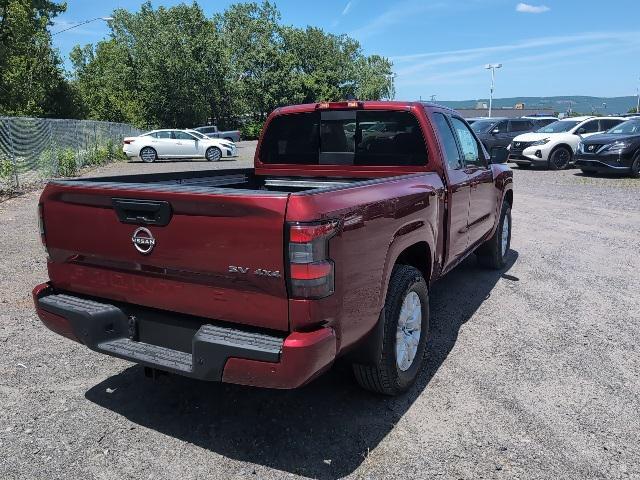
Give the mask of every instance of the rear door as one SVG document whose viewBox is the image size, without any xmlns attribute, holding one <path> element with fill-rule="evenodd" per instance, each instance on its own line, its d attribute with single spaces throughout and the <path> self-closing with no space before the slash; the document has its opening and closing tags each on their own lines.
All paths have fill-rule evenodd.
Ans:
<svg viewBox="0 0 640 480">
<path fill-rule="evenodd" d="M 153 141 L 153 148 L 155 148 L 157 153 L 159 157 L 167 157 L 171 156 L 174 148 L 174 141 L 172 137 L 172 131 L 168 130 L 163 130 L 156 132 L 155 137 L 156 137 Z"/>
<path fill-rule="evenodd" d="M 468 176 L 470 185 L 470 197 L 468 223 L 468 246 L 474 245 L 492 228 L 495 217 L 495 200 L 493 180 L 493 175 L 478 141 L 470 129 L 460 118 L 452 117 L 451 120 L 462 151 L 463 159 L 465 166 L 465 171 Z"/>
<path fill-rule="evenodd" d="M 448 214 L 446 219 L 448 236 L 447 243 L 449 247 L 444 264 L 445 269 L 449 268 L 466 251 L 468 243 L 468 231 L 467 227 L 469 210 L 470 188 L 469 177 L 466 171 L 448 115 L 438 112 L 433 113 L 433 122 L 437 132 L 446 170 L 447 181 Z"/>
<path fill-rule="evenodd" d="M 287 295 L 284 276 L 284 220 L 288 196 L 284 193 L 213 189 L 197 185 L 146 184 L 129 184 L 110 182 L 75 181 L 51 183 L 42 195 L 48 251 L 51 259 L 48 266 L 51 281 L 56 289 L 224 321 L 280 330 L 288 330 Z"/>
</svg>

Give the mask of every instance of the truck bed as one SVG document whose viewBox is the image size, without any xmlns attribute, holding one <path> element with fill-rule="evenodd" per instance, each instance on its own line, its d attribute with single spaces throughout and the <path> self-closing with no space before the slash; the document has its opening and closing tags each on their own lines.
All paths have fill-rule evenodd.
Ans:
<svg viewBox="0 0 640 480">
<path fill-rule="evenodd" d="M 293 193 L 306 192 L 314 190 L 328 190 L 347 187 L 358 183 L 372 181 L 366 178 L 347 178 L 264 176 L 255 175 L 253 168 L 241 169 L 217 170 L 195 172 L 191 171 L 156 174 L 141 174 L 131 175 L 87 178 L 74 180 L 60 180 L 51 182 L 69 186 L 121 188 L 140 190 L 151 190 L 159 192 L 176 191 L 192 193 L 231 193 L 240 194 L 261 193 Z"/>
</svg>

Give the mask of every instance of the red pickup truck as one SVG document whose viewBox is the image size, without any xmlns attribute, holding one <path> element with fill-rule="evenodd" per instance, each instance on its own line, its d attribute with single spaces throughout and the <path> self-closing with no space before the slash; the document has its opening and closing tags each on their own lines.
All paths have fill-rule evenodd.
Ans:
<svg viewBox="0 0 640 480">
<path fill-rule="evenodd" d="M 47 327 L 94 350 L 157 369 L 201 379 L 275 388 L 294 388 L 309 382 L 342 356 L 353 364 L 356 378 L 364 388 L 392 395 L 411 387 L 424 360 L 429 323 L 428 287 L 472 252 L 489 268 L 502 268 L 509 251 L 511 233 L 512 173 L 505 164 L 506 154 L 492 160 L 465 121 L 446 107 L 418 102 L 349 102 L 296 105 L 277 109 L 269 116 L 255 154 L 255 168 L 106 177 L 50 181 L 39 202 L 40 233 L 48 255 L 49 281 L 35 287 L 33 294 L 38 316 Z"/>
</svg>

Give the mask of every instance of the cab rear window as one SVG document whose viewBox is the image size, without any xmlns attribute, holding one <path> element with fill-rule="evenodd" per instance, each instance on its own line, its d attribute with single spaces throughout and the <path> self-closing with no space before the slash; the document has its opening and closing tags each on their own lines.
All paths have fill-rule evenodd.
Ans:
<svg viewBox="0 0 640 480">
<path fill-rule="evenodd" d="M 267 164 L 340 165 L 369 166 L 425 166 L 428 162 L 428 152 L 417 119 L 409 112 L 358 110 L 330 110 L 278 116 L 273 119 L 265 133 L 260 151 L 260 160 Z"/>
</svg>

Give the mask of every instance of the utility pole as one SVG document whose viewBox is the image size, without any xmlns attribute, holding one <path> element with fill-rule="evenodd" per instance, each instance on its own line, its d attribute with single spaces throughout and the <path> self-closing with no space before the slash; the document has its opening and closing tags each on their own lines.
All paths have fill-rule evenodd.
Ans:
<svg viewBox="0 0 640 480">
<path fill-rule="evenodd" d="M 495 82 L 495 70 L 501 68 L 503 64 L 499 63 L 497 64 L 489 64 L 485 65 L 485 69 L 491 70 L 491 80 L 490 91 L 489 108 L 488 117 L 491 118 L 492 114 L 492 105 L 493 97 Z"/>
</svg>

